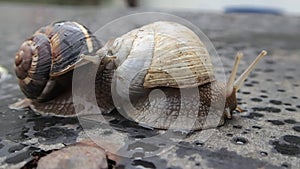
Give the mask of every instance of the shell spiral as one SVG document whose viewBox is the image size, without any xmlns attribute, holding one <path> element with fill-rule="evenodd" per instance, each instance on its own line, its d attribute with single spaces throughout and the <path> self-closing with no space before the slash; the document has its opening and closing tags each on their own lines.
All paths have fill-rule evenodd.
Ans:
<svg viewBox="0 0 300 169">
<path fill-rule="evenodd" d="M 71 78 L 66 75 L 74 68 L 75 64 L 83 62 L 80 58 L 79 54 L 88 54 L 93 53 L 101 47 L 100 43 L 96 38 L 87 28 L 80 24 L 75 22 L 65 21 L 67 22 L 57 22 L 41 28 L 38 30 L 28 39 L 21 45 L 20 50 L 16 53 L 14 68 L 15 66 L 15 73 L 19 80 L 19 85 L 26 97 L 34 100 L 45 101 L 49 100 L 55 97 L 58 92 L 64 88 L 64 83 L 68 83 L 65 78 Z"/>
</svg>

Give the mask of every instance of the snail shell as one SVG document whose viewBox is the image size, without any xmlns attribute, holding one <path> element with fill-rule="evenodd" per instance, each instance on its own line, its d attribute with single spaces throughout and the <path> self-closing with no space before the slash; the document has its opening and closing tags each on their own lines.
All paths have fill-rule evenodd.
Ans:
<svg viewBox="0 0 300 169">
<path fill-rule="evenodd" d="M 212 95 L 218 95 L 214 102 L 225 102 L 225 98 L 221 91 L 224 89 L 224 85 L 217 83 L 210 83 L 215 81 L 213 67 L 210 56 L 204 44 L 195 33 L 188 28 L 180 24 L 173 22 L 164 22 L 163 21 L 153 23 L 131 31 L 113 41 L 106 44 L 104 48 L 107 48 L 107 55 L 117 57 L 113 62 L 116 68 L 114 76 L 112 90 L 117 94 L 116 101 L 121 100 L 119 105 L 115 103 L 117 107 L 124 107 L 124 101 L 130 101 L 134 107 L 126 107 L 126 116 L 143 125 L 164 129 L 171 127 L 172 123 L 182 115 L 182 121 L 190 122 L 188 120 L 184 120 L 183 117 L 188 117 L 193 119 L 197 118 L 196 123 L 192 129 L 199 129 L 203 128 L 203 123 L 211 104 Z M 183 129 L 188 125 L 184 123 L 178 122 L 174 128 Z M 150 100 L 148 95 L 155 89 L 162 91 L 164 95 L 152 93 Z M 186 89 L 187 97 L 183 99 L 180 93 L 180 89 Z M 215 85 L 217 92 L 209 90 Z M 195 110 L 192 105 L 199 106 L 203 105 L 200 110 L 198 106 Z M 199 96 L 206 96 L 199 100 Z M 180 109 L 187 110 L 180 113 Z M 198 93 L 193 95 L 196 90 Z M 103 53 L 102 50 L 97 53 Z"/>
<path fill-rule="evenodd" d="M 108 42 L 104 47 L 97 52 L 100 59 L 111 57 L 117 58 L 106 67 L 115 69 L 114 76 L 112 82 L 112 93 L 114 97 L 115 105 L 122 114 L 144 126 L 161 129 L 196 130 L 218 126 L 223 124 L 226 118 L 231 118 L 231 112 L 237 108 L 236 96 L 236 92 L 245 79 L 257 63 L 259 59 L 266 54 L 265 50 L 255 61 L 255 64 L 250 67 L 246 74 L 239 78 L 238 82 L 233 85 L 236 72 L 232 73 L 230 83 L 220 82 L 215 80 L 213 67 L 210 56 L 204 44 L 194 32 L 188 28 L 178 23 L 171 22 L 159 21 L 131 31 L 116 39 Z M 235 71 L 241 56 L 238 56 L 234 68 Z M 87 60 L 93 60 L 92 57 L 86 57 Z"/>
<path fill-rule="evenodd" d="M 28 98 L 46 101 L 56 96 L 47 88 L 56 86 L 54 79 L 65 74 L 74 68 L 75 64 L 81 61 L 79 54 L 82 53 L 91 53 L 99 48 L 100 44 L 92 34 L 83 26 L 75 22 L 58 22 L 42 28 L 35 32 L 34 35 L 27 40 L 21 45 L 20 49 L 16 55 L 15 62 L 15 72 L 19 80 L 19 84 L 21 89 Z"/>
<path fill-rule="evenodd" d="M 76 65 L 84 65 L 89 63 L 81 59 L 80 54 L 94 54 L 101 46 L 99 42 L 93 34 L 84 26 L 76 22 L 64 21 L 66 22 L 57 22 L 41 28 L 38 30 L 28 39 L 21 45 L 20 50 L 16 53 L 14 68 L 15 66 L 15 72 L 19 82 L 19 85 L 24 94 L 26 95 L 27 99 L 15 105 L 20 108 L 28 106 L 40 113 L 52 113 L 60 115 L 65 115 L 74 114 L 74 109 L 72 106 L 71 88 L 72 84 L 72 71 Z"/>
<path fill-rule="evenodd" d="M 209 82 L 214 81 L 213 66 L 207 50 L 196 34 L 186 27 L 177 23 L 171 22 L 156 22 L 134 30 L 116 39 L 112 45 L 111 50 L 111 54 L 117 56 L 115 63 L 118 68 L 115 73 L 118 81 L 119 82 L 125 85 L 119 85 L 120 89 L 118 89 L 120 94 L 130 87 L 132 91 L 139 91 L 139 89 L 159 87 L 165 86 L 163 87 L 185 88 L 198 86 Z M 124 93 L 124 98 L 127 93 Z"/>
</svg>

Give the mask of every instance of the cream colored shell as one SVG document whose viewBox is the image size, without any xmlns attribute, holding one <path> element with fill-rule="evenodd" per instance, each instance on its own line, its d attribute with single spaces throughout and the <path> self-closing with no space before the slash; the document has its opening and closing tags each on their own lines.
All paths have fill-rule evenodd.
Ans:
<svg viewBox="0 0 300 169">
<path fill-rule="evenodd" d="M 111 54 L 117 58 L 115 62 L 117 69 L 115 73 L 117 84 L 122 84 L 120 91 L 124 91 L 128 88 L 135 90 L 139 88 L 152 88 L 160 86 L 179 88 L 184 88 L 198 86 L 210 82 L 214 80 L 213 67 L 208 51 L 197 35 L 190 29 L 180 24 L 172 22 L 160 21 L 161 22 L 156 22 L 131 31 L 118 38 L 114 41 L 112 46 L 109 47 Z"/>
</svg>

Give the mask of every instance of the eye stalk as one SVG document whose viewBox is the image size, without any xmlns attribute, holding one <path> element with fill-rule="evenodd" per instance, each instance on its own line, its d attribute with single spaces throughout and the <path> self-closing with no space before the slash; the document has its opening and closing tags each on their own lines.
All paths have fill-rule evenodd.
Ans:
<svg viewBox="0 0 300 169">
<path fill-rule="evenodd" d="M 267 53 L 264 49 L 249 66 L 240 76 L 234 83 L 234 85 L 233 85 L 237 92 L 240 89 L 246 79 L 255 67 L 263 57 L 267 55 Z"/>
<path fill-rule="evenodd" d="M 236 76 L 239 64 L 241 59 L 242 59 L 243 55 L 243 53 L 239 53 L 241 52 L 237 53 L 236 57 L 235 58 L 235 62 L 233 68 L 231 72 L 231 74 L 227 83 L 227 87 L 226 96 L 228 97 L 232 94 L 233 90 L 234 81 Z"/>
<path fill-rule="evenodd" d="M 237 107 L 236 97 L 236 93 L 241 87 L 244 82 L 251 72 L 263 57 L 267 55 L 267 53 L 264 49 L 249 66 L 239 77 L 235 82 L 234 79 L 235 79 L 237 72 L 238 66 L 243 55 L 242 53 L 238 53 L 235 58 L 235 62 L 233 67 L 232 70 L 231 74 L 227 83 L 226 90 L 226 107 L 229 107 L 230 111 L 237 110 L 241 112 L 242 110 L 241 108 Z"/>
<path fill-rule="evenodd" d="M 226 96 L 229 97 L 232 93 L 234 88 L 236 93 L 241 87 L 246 79 L 255 67 L 263 57 L 267 55 L 267 53 L 264 49 L 249 66 L 239 77 L 235 82 L 234 79 L 235 79 L 237 72 L 238 66 L 243 55 L 242 53 L 238 53 L 236 56 L 235 61 L 231 74 L 227 83 L 226 92 Z"/>
</svg>

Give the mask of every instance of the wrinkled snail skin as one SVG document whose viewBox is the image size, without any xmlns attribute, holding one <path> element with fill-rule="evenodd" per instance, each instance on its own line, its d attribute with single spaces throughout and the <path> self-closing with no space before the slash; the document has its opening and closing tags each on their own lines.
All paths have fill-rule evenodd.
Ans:
<svg viewBox="0 0 300 169">
<path fill-rule="evenodd" d="M 21 45 L 20 50 L 16 53 L 14 68 L 15 66 L 15 72 L 18 79 L 20 88 L 27 98 L 21 103 L 10 106 L 14 108 L 30 107 L 35 111 L 41 113 L 47 113 L 61 115 L 72 115 L 75 113 L 72 101 L 72 76 L 75 65 L 80 65 L 84 66 L 90 64 L 80 58 L 80 54 L 93 54 L 102 46 L 96 38 L 86 27 L 76 22 L 65 21 L 63 22 L 57 22 L 41 28 L 34 33 L 34 34 Z"/>
<path fill-rule="evenodd" d="M 195 33 L 188 28 L 178 23 L 171 22 L 159 21 L 131 31 L 118 38 L 108 42 L 104 47 L 97 52 L 98 58 L 98 62 L 104 59 L 111 58 L 115 58 L 105 67 L 115 70 L 112 82 L 112 93 L 117 101 L 115 105 L 119 110 L 125 112 L 125 116 L 144 126 L 161 129 L 166 129 L 170 128 L 177 129 L 198 130 L 218 126 L 223 124 L 226 118 L 231 118 L 231 113 L 237 108 L 236 93 L 249 74 L 262 57 L 266 55 L 266 51 L 262 51 L 260 54 L 242 75 L 234 82 L 238 65 L 243 54 L 238 53 L 230 78 L 227 84 L 215 80 L 213 67 L 210 56 L 204 44 Z M 212 117 L 219 119 L 211 124 L 207 124 L 207 117 Z M 97 59 L 92 56 L 85 56 L 84 59 L 97 63 Z M 157 89 L 162 92 L 153 93 Z M 182 97 L 182 90 L 185 94 Z"/>
<path fill-rule="evenodd" d="M 148 126 L 161 129 L 168 129 L 170 128 L 178 130 L 196 130 L 209 128 L 223 125 L 225 118 L 231 118 L 231 112 L 227 112 L 227 109 L 235 109 L 237 105 L 233 102 L 229 102 L 230 99 L 236 96 L 233 94 L 228 101 L 225 95 L 225 83 L 215 81 L 196 87 L 179 89 L 166 87 L 154 88 L 164 93 L 163 96 L 159 93 L 155 94 L 155 92 L 149 96 L 149 92 L 145 93 L 144 97 L 140 97 L 137 99 L 131 100 L 134 105 L 131 107 L 126 107 L 128 116 L 144 126 Z M 213 117 L 217 119 L 216 124 L 205 124 L 207 117 L 209 113 L 214 113 Z M 226 98 L 226 105 L 223 104 Z M 224 113 L 220 111 L 224 109 Z"/>
<path fill-rule="evenodd" d="M 109 69 L 105 69 L 101 71 L 99 70 L 96 76 L 95 84 L 95 94 L 98 105 L 100 109 L 101 113 L 106 114 L 111 112 L 115 107 L 111 94 L 111 81 L 113 77 L 114 73 L 114 71 Z"/>
</svg>

